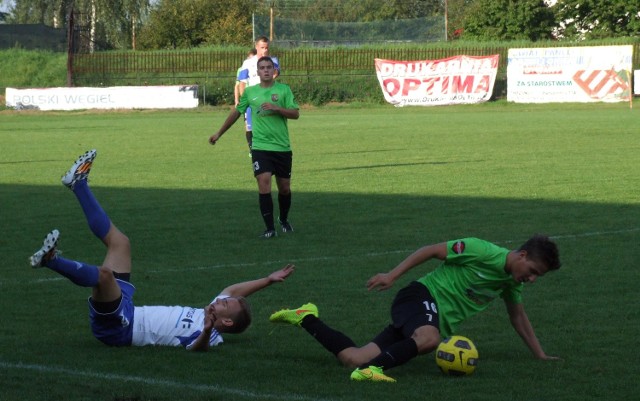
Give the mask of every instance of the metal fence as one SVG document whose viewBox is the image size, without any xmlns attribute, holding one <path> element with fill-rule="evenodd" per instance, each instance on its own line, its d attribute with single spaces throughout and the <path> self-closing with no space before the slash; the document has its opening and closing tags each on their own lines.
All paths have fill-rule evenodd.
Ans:
<svg viewBox="0 0 640 401">
<path fill-rule="evenodd" d="M 223 76 L 233 76 L 246 56 L 246 51 L 193 50 L 188 51 L 140 52 L 101 52 L 89 54 L 78 54 L 74 56 L 73 69 L 74 77 L 82 80 L 84 76 L 119 77 L 148 75 L 152 77 L 162 74 L 190 73 L 207 74 L 217 74 Z M 462 47 L 363 49 L 276 49 L 271 53 L 279 58 L 283 72 L 290 71 L 327 74 L 335 73 L 340 75 L 352 73 L 359 74 L 365 71 L 373 72 L 374 58 L 401 60 L 418 60 L 446 58 L 462 54 L 472 56 L 500 55 L 499 71 L 506 71 L 508 46 L 469 46 Z M 640 67 L 640 42 L 634 44 L 634 68 Z"/>
<path fill-rule="evenodd" d="M 149 85 L 182 84 L 199 84 L 210 97 L 203 95 L 204 103 L 229 103 L 232 98 L 232 89 L 236 71 L 246 56 L 246 52 L 242 50 L 185 50 L 179 51 L 129 52 L 100 52 L 74 55 L 72 67 L 73 83 L 78 86 Z M 358 49 L 337 48 L 331 49 L 299 48 L 292 49 L 274 48 L 271 53 L 279 58 L 282 71 L 282 81 L 288 83 L 295 83 L 299 90 L 306 92 L 318 92 L 327 89 L 319 85 L 331 85 L 339 87 L 337 96 L 346 99 L 367 95 L 367 93 L 356 94 L 363 86 L 378 95 L 374 58 L 397 60 L 427 60 L 447 58 L 458 55 L 483 56 L 496 54 L 500 56 L 498 72 L 494 96 L 498 98 L 506 96 L 506 75 L 508 46 L 478 46 L 461 47 L 447 46 L 416 48 L 392 48 Z M 640 40 L 634 46 L 633 69 L 640 69 Z M 535 47 L 535 43 L 517 47 Z M 353 93 L 342 93 L 352 87 Z M 558 47 L 568 45 L 559 41 Z M 549 47 L 548 42 L 538 47 Z"/>
</svg>

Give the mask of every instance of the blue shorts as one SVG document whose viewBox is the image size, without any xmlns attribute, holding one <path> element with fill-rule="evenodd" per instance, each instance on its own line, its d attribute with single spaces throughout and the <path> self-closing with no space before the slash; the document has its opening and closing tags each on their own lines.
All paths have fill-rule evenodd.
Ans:
<svg viewBox="0 0 640 401">
<path fill-rule="evenodd" d="M 88 299 L 89 307 L 89 315 L 91 328 L 94 336 L 103 343 L 110 346 L 131 346 L 132 339 L 134 311 L 133 296 L 135 292 L 135 288 L 130 282 L 117 279 L 116 280 L 122 291 L 122 298 L 119 306 L 115 311 L 107 314 L 97 312 L 92 305 L 91 298 Z"/>
<path fill-rule="evenodd" d="M 252 131 L 252 112 L 251 107 L 248 107 L 245 112 L 245 129 L 248 133 L 248 131 Z"/>
</svg>

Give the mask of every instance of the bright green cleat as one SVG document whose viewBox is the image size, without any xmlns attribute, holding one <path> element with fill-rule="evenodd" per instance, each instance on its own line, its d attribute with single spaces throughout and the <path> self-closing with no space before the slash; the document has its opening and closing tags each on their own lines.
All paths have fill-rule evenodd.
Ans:
<svg viewBox="0 0 640 401">
<path fill-rule="evenodd" d="M 351 375 L 351 380 L 358 381 L 363 381 L 386 382 L 396 382 L 396 380 L 390 377 L 386 376 L 383 372 L 382 368 L 374 366 L 370 366 L 367 368 L 362 369 L 358 368 L 353 371 Z"/>
<path fill-rule="evenodd" d="M 301 323 L 304 317 L 311 315 L 318 317 L 318 309 L 316 305 L 312 303 L 308 303 L 303 305 L 297 309 L 284 309 L 276 312 L 271 315 L 269 319 L 271 322 L 278 323 L 288 323 L 294 325 L 300 326 Z"/>
</svg>

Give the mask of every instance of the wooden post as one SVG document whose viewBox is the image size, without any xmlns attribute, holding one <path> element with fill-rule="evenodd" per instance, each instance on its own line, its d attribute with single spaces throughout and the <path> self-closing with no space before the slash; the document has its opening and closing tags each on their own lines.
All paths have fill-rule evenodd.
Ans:
<svg viewBox="0 0 640 401">
<path fill-rule="evenodd" d="M 73 60 L 75 43 L 74 36 L 74 14 L 73 9 L 70 9 L 68 16 L 67 27 L 67 87 L 73 87 Z"/>
<path fill-rule="evenodd" d="M 272 41 L 273 41 L 273 6 L 271 6 L 270 9 L 270 35 L 269 40 Z"/>
</svg>

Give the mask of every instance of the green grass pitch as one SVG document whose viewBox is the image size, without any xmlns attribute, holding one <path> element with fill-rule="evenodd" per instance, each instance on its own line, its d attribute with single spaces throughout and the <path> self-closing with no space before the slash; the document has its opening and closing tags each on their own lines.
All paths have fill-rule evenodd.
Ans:
<svg viewBox="0 0 640 401">
<path fill-rule="evenodd" d="M 229 110 L 208 108 L 184 111 L 76 112 L 0 112 L 0 248 L 1 252 L 0 399 L 5 400 L 440 400 L 509 401 L 635 399 L 638 393 L 638 332 L 640 328 L 638 277 L 640 254 L 640 111 L 625 104 L 520 105 L 498 102 L 483 105 L 396 109 L 389 106 L 304 108 L 298 121 L 289 121 L 294 150 L 292 222 L 296 232 L 267 241 L 257 239 L 263 228 L 257 205 L 257 193 L 240 121 L 213 147 L 207 141 Z M 323 319 L 363 344 L 388 323 L 390 302 L 397 289 L 436 266 L 430 262 L 409 272 L 387 292 L 366 292 L 365 281 L 375 273 L 388 271 L 412 251 L 425 244 L 474 235 L 513 249 L 536 231 L 556 238 L 564 267 L 525 288 L 525 307 L 546 353 L 564 358 L 558 362 L 536 361 L 512 329 L 501 301 L 462 325 L 460 333 L 474 340 L 481 357 L 474 376 L 452 379 L 439 373 L 432 353 L 388 372 L 398 383 L 350 383 L 347 370 L 300 328 L 271 325 L 267 317 L 275 310 L 314 301 Z M 229 283 L 260 277 L 292 261 L 298 269 L 287 281 L 251 296 L 255 322 L 245 334 L 224 337 L 226 343 L 206 354 L 190 353 L 178 348 L 107 348 L 92 337 L 88 325 L 86 298 L 90 291 L 75 286 L 50 271 L 30 269 L 27 259 L 51 228 L 61 230 L 61 249 L 67 257 L 100 264 L 104 248 L 90 233 L 74 197 L 58 180 L 79 154 L 92 147 L 99 152 L 90 177 L 92 188 L 114 222 L 132 239 L 134 274 L 137 305 L 172 304 L 203 306 Z"/>
</svg>

